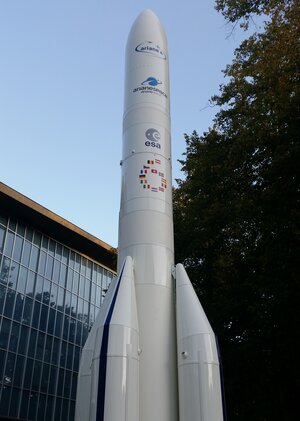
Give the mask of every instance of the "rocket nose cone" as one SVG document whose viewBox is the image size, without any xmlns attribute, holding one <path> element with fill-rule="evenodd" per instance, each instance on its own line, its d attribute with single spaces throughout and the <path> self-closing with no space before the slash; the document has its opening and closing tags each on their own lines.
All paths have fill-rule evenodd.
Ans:
<svg viewBox="0 0 300 421">
<path fill-rule="evenodd" d="M 145 20 L 151 20 L 155 19 L 156 21 L 160 21 L 159 20 L 155 13 L 150 9 L 145 9 L 139 14 L 136 20 L 142 19 Z"/>
<path fill-rule="evenodd" d="M 165 51 L 163 55 L 166 58 L 167 45 L 167 41 L 165 32 L 162 25 L 160 21 L 153 11 L 148 8 L 140 13 L 133 24 L 130 32 L 128 37 L 127 46 L 129 52 L 133 46 L 137 47 L 140 43 L 151 41 L 154 44 L 158 45 Z"/>
</svg>

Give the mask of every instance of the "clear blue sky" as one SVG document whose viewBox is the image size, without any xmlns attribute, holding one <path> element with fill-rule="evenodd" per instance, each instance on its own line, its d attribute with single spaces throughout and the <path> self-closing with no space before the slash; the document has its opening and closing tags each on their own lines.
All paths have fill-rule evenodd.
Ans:
<svg viewBox="0 0 300 421">
<path fill-rule="evenodd" d="M 120 195 L 120 171 L 119 162 L 121 158 L 124 64 L 124 54 L 127 37 L 133 21 L 143 9 L 150 8 L 158 15 L 166 31 L 169 44 L 170 68 L 173 166 L 173 178 L 183 178 L 178 161 L 185 150 L 184 133 L 191 133 L 195 128 L 199 134 L 208 129 L 217 110 L 207 107 L 209 98 L 218 91 L 219 85 L 225 81 L 221 70 L 232 61 L 234 49 L 245 35 L 238 29 L 230 36 L 231 28 L 215 10 L 213 0 L 188 0 L 182 1 L 150 0 L 1 0 L 0 5 L 0 180 L 6 184 L 113 246 L 117 246 L 118 218 Z"/>
</svg>

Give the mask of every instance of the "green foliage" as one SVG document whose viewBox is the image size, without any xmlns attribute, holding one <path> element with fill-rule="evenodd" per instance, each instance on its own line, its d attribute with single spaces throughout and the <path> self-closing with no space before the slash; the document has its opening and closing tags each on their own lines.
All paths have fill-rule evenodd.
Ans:
<svg viewBox="0 0 300 421">
<path fill-rule="evenodd" d="M 195 132 L 185 136 L 187 146 L 185 157 L 181 162 L 186 178 L 178 182 L 178 187 L 174 192 L 175 245 L 177 261 L 184 262 L 206 311 L 220 340 L 225 372 L 225 383 L 229 420 L 246 420 L 269 421 L 298 419 L 297 391 L 300 387 L 300 370 L 298 360 L 300 287 L 299 274 L 299 223 L 300 219 L 299 200 L 300 185 L 299 177 L 300 148 L 299 143 L 300 109 L 300 7 L 299 1 L 279 2 L 269 13 L 270 20 L 262 34 L 256 34 L 242 43 L 236 51 L 234 61 L 224 72 L 231 79 L 212 100 L 222 108 L 217 115 L 212 129 L 200 136 Z M 272 2 L 249 2 L 237 1 L 216 2 L 228 6 L 235 4 L 261 7 Z"/>
<path fill-rule="evenodd" d="M 222 13 L 226 20 L 232 23 L 241 22 L 241 26 L 247 28 L 249 19 L 254 15 L 270 15 L 275 10 L 290 3 L 290 0 L 216 0 L 216 10 Z"/>
</svg>

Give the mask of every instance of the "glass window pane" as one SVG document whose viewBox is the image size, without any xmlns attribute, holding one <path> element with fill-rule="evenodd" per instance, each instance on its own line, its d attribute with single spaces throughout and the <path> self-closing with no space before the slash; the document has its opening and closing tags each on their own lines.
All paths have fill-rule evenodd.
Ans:
<svg viewBox="0 0 300 421">
<path fill-rule="evenodd" d="M 46 338 L 45 350 L 44 355 L 44 361 L 50 363 L 51 359 L 51 353 L 52 349 L 53 337 L 49 335 L 47 335 Z"/>
<path fill-rule="evenodd" d="M 20 222 L 18 222 L 17 228 L 17 232 L 20 236 L 24 237 L 25 235 L 25 225 L 24 225 Z"/>
<path fill-rule="evenodd" d="M 79 272 L 80 268 L 80 265 L 81 259 L 80 255 L 76 253 L 75 256 L 75 270 Z"/>
<path fill-rule="evenodd" d="M 93 278 L 92 277 L 92 262 L 88 260 L 87 263 L 87 268 L 86 277 L 89 279 Z"/>
<path fill-rule="evenodd" d="M 69 253 L 69 249 L 68 249 L 65 247 L 63 247 L 62 262 L 66 264 L 67 264 L 68 260 Z"/>
<path fill-rule="evenodd" d="M 75 342 L 75 335 L 76 323 L 76 319 L 72 318 L 70 319 L 69 336 L 68 340 L 73 343 Z"/>
<path fill-rule="evenodd" d="M 44 417 L 46 406 L 46 395 L 42 394 L 40 394 L 39 399 L 38 408 L 37 419 L 39 420 L 43 420 L 46 418 Z"/>
<path fill-rule="evenodd" d="M 2 260 L 0 274 L 0 282 L 3 284 L 7 285 L 8 281 L 9 270 L 10 264 L 10 259 L 6 257 L 3 257 Z"/>
<path fill-rule="evenodd" d="M 65 399 L 63 399 L 62 409 L 61 418 L 63 420 L 68 419 L 68 411 L 69 401 Z"/>
<path fill-rule="evenodd" d="M 41 251 L 40 254 L 39 264 L 38 273 L 41 273 L 39 274 L 44 275 L 45 271 L 46 259 L 46 253 L 43 251 Z"/>
<path fill-rule="evenodd" d="M 81 318 L 82 320 L 83 310 L 83 300 L 79 298 L 78 297 L 78 301 L 77 310 L 78 318 Z"/>
<path fill-rule="evenodd" d="M 7 356 L 6 365 L 4 372 L 3 382 L 4 384 L 11 385 L 13 381 L 13 376 L 15 364 L 16 356 L 15 354 L 9 352 Z"/>
<path fill-rule="evenodd" d="M 65 375 L 65 379 L 64 386 L 63 395 L 65 398 L 69 398 L 71 391 L 71 371 L 67 370 L 66 369 Z"/>
<path fill-rule="evenodd" d="M 13 313 L 14 307 L 15 295 L 15 291 L 8 289 L 6 295 L 5 305 L 4 310 L 4 315 L 7 317 L 11 318 Z"/>
<path fill-rule="evenodd" d="M 41 234 L 39 232 L 35 231 L 34 233 L 33 242 L 36 246 L 40 247 L 41 241 Z"/>
<path fill-rule="evenodd" d="M 30 395 L 29 402 L 29 406 L 28 419 L 33 420 L 37 419 L 36 418 L 37 405 L 38 397 L 38 393 L 36 393 L 32 392 Z"/>
<path fill-rule="evenodd" d="M 13 317 L 15 321 L 17 321 L 21 322 L 22 320 L 23 308 L 25 300 L 24 296 L 21 294 L 17 293 L 16 296 L 14 312 L 14 316 Z"/>
<path fill-rule="evenodd" d="M 49 244 L 49 251 L 48 251 L 51 256 L 54 257 L 55 251 L 56 242 L 51 239 L 50 238 Z"/>
<path fill-rule="evenodd" d="M 41 390 L 43 393 L 47 393 L 48 384 L 50 369 L 50 365 L 46 364 L 44 364 L 43 369 L 42 377 L 41 382 Z"/>
<path fill-rule="evenodd" d="M 17 280 L 19 272 L 19 264 L 18 264 L 13 261 L 11 263 L 9 274 L 9 282 L 8 284 L 10 288 L 16 289 L 17 284 Z"/>
<path fill-rule="evenodd" d="M 71 399 L 75 399 L 74 400 L 76 399 L 77 382 L 77 377 L 78 379 L 77 373 L 72 373 L 72 384 L 71 395 Z"/>
<path fill-rule="evenodd" d="M 59 375 L 58 379 L 57 394 L 58 396 L 62 396 L 63 392 L 64 378 L 65 370 L 61 368 L 60 370 L 59 368 Z"/>
<path fill-rule="evenodd" d="M 74 346 L 73 345 L 69 343 L 67 349 L 67 357 L 66 368 L 70 369 L 71 371 L 72 369 L 73 360 L 73 356 Z"/>
<path fill-rule="evenodd" d="M 79 370 L 79 364 L 81 351 L 79 347 L 77 346 L 75 346 L 74 355 L 74 361 L 73 370 L 76 372 L 80 371 Z"/>
<path fill-rule="evenodd" d="M 48 237 L 43 236 L 42 243 L 42 244 L 41 248 L 45 251 L 49 250 L 48 249 L 48 241 L 49 241 Z"/>
<path fill-rule="evenodd" d="M 57 260 L 55 258 L 54 262 L 54 266 L 52 278 L 54 282 L 58 283 L 59 281 L 60 267 L 61 263 Z"/>
<path fill-rule="evenodd" d="M 23 249 L 22 260 L 22 264 L 23 264 L 27 267 L 29 266 L 30 254 L 31 248 L 31 244 L 27 241 L 25 241 L 24 244 Z"/>
<path fill-rule="evenodd" d="M 0 377 L 1 381 L 2 381 L 4 369 L 4 365 L 6 356 L 6 352 L 2 350 L 0 350 Z"/>
<path fill-rule="evenodd" d="M 67 270 L 67 266 L 63 264 L 61 264 L 60 275 L 59 281 L 59 285 L 62 285 L 60 286 L 65 287 L 66 279 Z"/>
<path fill-rule="evenodd" d="M 50 294 L 51 282 L 46 279 L 44 280 L 43 297 L 43 302 L 47 304 L 49 304 L 50 300 Z"/>
<path fill-rule="evenodd" d="M 50 305 L 54 307 L 55 305 L 56 307 L 57 301 L 57 296 L 58 288 L 56 284 L 52 283 L 51 288 L 51 296 Z"/>
<path fill-rule="evenodd" d="M 9 405 L 11 393 L 11 389 L 13 388 L 9 387 L 3 386 L 1 400 L 1 406 L 0 411 L 1 409 L 1 415 L 5 416 L 8 415 Z"/>
<path fill-rule="evenodd" d="M 13 256 L 13 259 L 19 262 L 20 262 L 21 258 L 22 247 L 23 243 L 23 238 L 16 236 L 15 241 Z"/>
<path fill-rule="evenodd" d="M 10 216 L 9 223 L 9 228 L 14 231 L 15 231 L 17 223 L 16 224 L 16 220 L 11 217 Z"/>
<path fill-rule="evenodd" d="M 79 282 L 79 274 L 76 272 L 74 272 L 73 281 L 73 292 L 77 294 L 78 294 Z"/>
<path fill-rule="evenodd" d="M 27 240 L 28 239 L 31 242 L 33 238 L 33 232 L 32 228 L 28 227 L 26 227 L 26 232 L 25 236 Z"/>
<path fill-rule="evenodd" d="M 40 312 L 41 308 L 41 304 L 39 302 L 35 301 L 34 306 L 34 308 L 32 320 L 32 326 L 36 328 L 38 328 L 39 324 Z"/>
<path fill-rule="evenodd" d="M 33 297 L 34 293 L 35 286 L 36 280 L 36 275 L 34 272 L 30 271 L 28 271 L 28 274 L 26 288 L 26 295 Z"/>
<path fill-rule="evenodd" d="M 17 351 L 17 348 L 20 331 L 20 324 L 13 322 L 11 332 L 10 338 L 9 349 L 10 351 L 15 352 Z"/>
<path fill-rule="evenodd" d="M 45 341 L 45 334 L 41 332 L 38 333 L 37 342 L 36 353 L 35 355 L 36 359 L 41 360 L 43 360 L 44 349 Z"/>
<path fill-rule="evenodd" d="M 49 307 L 45 305 L 42 305 L 41 313 L 40 318 L 39 329 L 43 331 L 46 331 L 47 323 L 48 313 Z"/>
<path fill-rule="evenodd" d="M 30 324 L 31 320 L 32 311 L 33 307 L 33 301 L 31 298 L 27 297 L 26 296 L 25 301 L 23 313 L 23 323 Z"/>
<path fill-rule="evenodd" d="M 70 401 L 69 416 L 69 420 L 74 420 L 75 418 L 75 403 L 74 401 Z"/>
<path fill-rule="evenodd" d="M 65 312 L 66 314 L 70 314 L 71 304 L 71 293 L 67 291 L 66 290 L 65 297 Z"/>
<path fill-rule="evenodd" d="M 59 287 L 58 291 L 57 302 L 57 308 L 61 310 L 63 310 L 64 302 L 64 289 Z"/>
<path fill-rule="evenodd" d="M 5 286 L 1 285 L 0 286 L 0 315 L 3 314 L 4 304 L 5 300 L 6 290 Z"/>
<path fill-rule="evenodd" d="M 30 392 L 23 390 L 21 403 L 20 412 L 20 417 L 23 419 L 27 419 L 27 415 L 28 407 Z"/>
<path fill-rule="evenodd" d="M 31 252 L 30 265 L 30 269 L 33 269 L 31 270 L 36 271 L 37 269 L 38 259 L 39 253 L 39 249 L 37 247 L 33 246 Z"/>
<path fill-rule="evenodd" d="M 21 392 L 19 389 L 15 388 L 12 389 L 12 390 L 10 406 L 10 411 L 9 413 L 10 417 L 16 417 L 18 414 L 19 407 L 20 401 L 20 396 Z"/>
<path fill-rule="evenodd" d="M 72 310 L 71 314 L 73 317 L 77 317 L 77 296 L 73 294 L 72 293 L 71 304 Z"/>
<path fill-rule="evenodd" d="M 74 268 L 75 260 L 75 255 L 74 251 L 71 250 L 70 252 L 69 259 L 69 267 L 73 269 Z"/>
<path fill-rule="evenodd" d="M 69 316 L 65 316 L 64 319 L 63 337 L 63 339 L 67 340 L 68 339 L 69 323 L 70 318 Z"/>
<path fill-rule="evenodd" d="M 62 323 L 63 317 L 62 313 L 58 312 L 57 312 L 56 316 L 55 331 L 55 335 L 59 337 L 60 337 L 62 329 Z"/>
<path fill-rule="evenodd" d="M 63 367 L 65 367 L 66 361 L 67 345 L 68 344 L 64 341 L 62 341 L 61 348 L 60 361 L 60 365 Z"/>
<path fill-rule="evenodd" d="M 51 362 L 52 364 L 56 364 L 58 363 L 59 349 L 60 341 L 58 339 L 54 338 L 53 342 L 53 346 L 51 358 Z"/>
<path fill-rule="evenodd" d="M 21 266 L 20 268 L 18 281 L 17 290 L 17 291 L 21 293 L 25 293 L 26 283 L 28 271 L 24 266 Z"/>
<path fill-rule="evenodd" d="M 61 420 L 61 414 L 62 400 L 61 398 L 57 398 L 56 401 L 55 410 L 55 414 L 54 419 L 58 421 Z"/>
<path fill-rule="evenodd" d="M 26 354 L 27 342 L 28 344 L 29 331 L 28 327 L 21 325 L 20 336 L 20 338 L 18 348 L 18 353 L 22 354 Z"/>
<path fill-rule="evenodd" d="M 67 281 L 66 288 L 71 291 L 72 291 L 72 285 L 73 271 L 70 269 L 68 269 L 67 277 Z"/>
<path fill-rule="evenodd" d="M 48 279 L 52 279 L 52 275 L 53 269 L 54 261 L 53 257 L 52 257 L 48 255 L 47 262 L 46 271 L 46 275 L 45 275 Z"/>
<path fill-rule="evenodd" d="M 22 356 L 17 356 L 15 369 L 14 378 L 14 385 L 18 387 L 21 387 L 22 385 L 23 376 L 25 365 L 25 358 Z"/>
<path fill-rule="evenodd" d="M 0 347 L 7 349 L 9 337 L 10 333 L 11 321 L 3 318 L 2 321 L 1 329 L 0 334 Z"/>
<path fill-rule="evenodd" d="M 14 233 L 13 233 L 10 231 L 8 231 L 6 237 L 6 239 L 4 247 L 4 254 L 10 257 L 12 256 L 13 245 L 14 239 Z"/>
<path fill-rule="evenodd" d="M 4 243 L 5 233 L 6 232 L 4 228 L 5 227 L 0 226 L 0 252 L 3 252 L 3 247 Z"/>
<path fill-rule="evenodd" d="M 43 287 L 44 279 L 42 276 L 38 275 L 37 275 L 36 279 L 35 294 L 35 298 L 40 301 L 42 298 Z"/>
<path fill-rule="evenodd" d="M 54 403 L 54 399 L 53 397 L 48 395 L 47 400 L 46 412 L 44 421 L 52 421 L 53 411 Z M 71 421 L 73 421 L 75 417 L 71 418 L 68 419 Z"/>
<path fill-rule="evenodd" d="M 57 369 L 57 367 L 55 366 L 49 366 L 51 367 L 50 370 L 49 384 L 48 393 L 51 394 L 55 394 L 56 388 Z"/>
<path fill-rule="evenodd" d="M 33 360 L 29 358 L 28 358 L 26 362 L 26 366 L 24 380 L 24 387 L 28 389 L 31 387 L 31 380 L 33 369 Z"/>
<path fill-rule="evenodd" d="M 82 298 L 84 298 L 84 292 L 85 282 L 85 278 L 82 276 L 80 276 L 80 280 L 79 295 Z"/>
<path fill-rule="evenodd" d="M 34 357 L 35 355 L 36 349 L 37 331 L 32 329 L 30 333 L 30 338 L 29 343 L 28 354 L 30 357 Z"/>
<path fill-rule="evenodd" d="M 34 365 L 32 381 L 32 389 L 37 390 L 39 390 L 41 378 L 42 363 L 39 361 L 35 361 Z"/>
<path fill-rule="evenodd" d="M 57 242 L 56 249 L 56 256 L 58 260 L 61 260 L 62 256 L 62 245 L 58 243 Z"/>
<path fill-rule="evenodd" d="M 53 334 L 54 330 L 55 318 L 56 313 L 54 309 L 52 308 L 50 308 L 49 313 L 48 326 L 47 331 L 49 334 Z"/>
</svg>

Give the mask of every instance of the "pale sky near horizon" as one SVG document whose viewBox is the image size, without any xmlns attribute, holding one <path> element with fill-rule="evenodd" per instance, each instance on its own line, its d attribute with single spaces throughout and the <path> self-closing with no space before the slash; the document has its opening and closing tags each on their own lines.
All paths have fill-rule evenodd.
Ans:
<svg viewBox="0 0 300 421">
<path fill-rule="evenodd" d="M 234 50 L 246 35 L 238 28 L 230 35 L 232 29 L 215 10 L 213 0 L 187 0 L 178 3 L 161 0 L 25 0 L 0 0 L 0 180 L 9 186 L 113 246 L 117 247 L 118 219 L 120 196 L 120 168 L 122 133 L 124 54 L 127 37 L 132 24 L 139 13 L 146 8 L 151 8 L 161 20 L 168 38 L 170 64 L 173 178 L 183 178 L 178 161 L 185 150 L 184 132 L 190 134 L 195 129 L 200 135 L 209 128 L 217 110 L 208 106 L 210 97 L 218 92 L 219 86 L 224 80 L 222 71 L 232 60 Z"/>
</svg>

